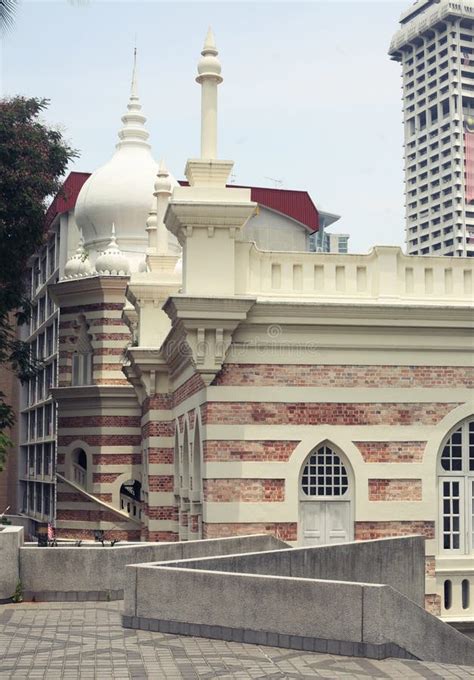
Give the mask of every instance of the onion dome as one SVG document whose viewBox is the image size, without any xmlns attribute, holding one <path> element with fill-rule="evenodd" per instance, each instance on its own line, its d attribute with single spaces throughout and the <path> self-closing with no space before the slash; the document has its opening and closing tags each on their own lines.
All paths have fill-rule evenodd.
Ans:
<svg viewBox="0 0 474 680">
<path fill-rule="evenodd" d="M 86 246 L 90 249 L 99 252 L 106 248 L 110 237 L 110 224 L 114 222 L 118 241 L 126 253 L 144 253 L 147 246 L 146 221 L 153 199 L 154 184 L 158 166 L 152 155 L 148 140 L 149 134 L 145 127 L 146 118 L 143 114 L 137 90 L 136 63 L 135 58 L 130 96 L 126 112 L 122 118 L 123 125 L 118 134 L 119 139 L 114 155 L 106 164 L 95 171 L 85 183 L 80 192 L 75 206 L 75 219 L 83 234 Z M 173 178 L 173 186 L 178 183 Z"/>
<path fill-rule="evenodd" d="M 115 225 L 112 225 L 112 233 L 110 242 L 107 248 L 97 259 L 95 265 L 96 270 L 99 275 L 130 275 L 130 267 L 128 259 L 122 252 L 118 246 L 115 235 Z"/>
<path fill-rule="evenodd" d="M 66 262 L 64 272 L 63 279 L 74 279 L 92 275 L 95 273 L 90 262 L 87 252 L 84 247 L 84 242 L 81 235 L 78 246 L 74 255 Z"/>
</svg>

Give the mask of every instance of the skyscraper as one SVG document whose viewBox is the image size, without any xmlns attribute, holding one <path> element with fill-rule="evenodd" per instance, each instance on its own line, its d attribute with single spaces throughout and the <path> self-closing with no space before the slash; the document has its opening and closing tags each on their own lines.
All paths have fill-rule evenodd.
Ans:
<svg viewBox="0 0 474 680">
<path fill-rule="evenodd" d="M 406 232 L 407 254 L 467 256 L 474 256 L 474 0 L 417 0 L 400 18 L 400 28 L 393 38 L 389 51 L 391 58 L 402 63 L 405 166 Z"/>
</svg>

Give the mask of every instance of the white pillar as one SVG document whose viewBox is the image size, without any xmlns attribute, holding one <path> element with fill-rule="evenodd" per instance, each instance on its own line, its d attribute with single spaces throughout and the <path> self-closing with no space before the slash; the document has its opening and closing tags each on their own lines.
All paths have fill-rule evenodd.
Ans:
<svg viewBox="0 0 474 680">
<path fill-rule="evenodd" d="M 217 83 L 215 80 L 207 79 L 202 82 L 201 105 L 201 158 L 206 159 L 217 159 Z"/>
<path fill-rule="evenodd" d="M 217 56 L 218 52 L 216 48 L 214 36 L 211 29 L 208 30 L 198 67 L 198 75 L 196 80 L 201 86 L 201 158 L 213 160 L 217 159 L 217 88 L 223 79 L 221 75 L 221 65 Z"/>
</svg>

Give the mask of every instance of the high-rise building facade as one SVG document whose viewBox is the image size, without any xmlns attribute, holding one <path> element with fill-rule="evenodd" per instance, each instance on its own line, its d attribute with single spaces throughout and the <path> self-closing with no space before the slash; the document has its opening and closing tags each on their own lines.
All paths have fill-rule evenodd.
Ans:
<svg viewBox="0 0 474 680">
<path fill-rule="evenodd" d="M 400 28 L 393 38 L 389 52 L 390 56 L 402 65 L 403 92 L 405 185 L 406 209 L 406 246 L 408 254 L 459 256 L 474 256 L 474 0 L 417 0 L 400 18 Z"/>
</svg>

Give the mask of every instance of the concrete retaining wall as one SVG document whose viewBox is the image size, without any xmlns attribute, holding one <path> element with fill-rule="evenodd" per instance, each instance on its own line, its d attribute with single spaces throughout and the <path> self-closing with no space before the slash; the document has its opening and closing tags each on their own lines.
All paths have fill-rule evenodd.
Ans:
<svg viewBox="0 0 474 680">
<path fill-rule="evenodd" d="M 172 566 L 205 570 L 273 575 L 303 578 L 372 583 L 389 585 L 423 607 L 425 594 L 425 561 L 424 539 L 419 536 L 391 538 L 314 547 L 278 549 L 264 554 L 259 553 L 222 556 L 177 562 Z"/>
<path fill-rule="evenodd" d="M 127 627 L 300 649 L 383 659 L 390 656 L 460 664 L 474 665 L 474 642 L 427 612 L 420 606 L 388 585 L 378 585 L 361 578 L 359 583 L 348 581 L 349 574 L 359 574 L 383 581 L 385 577 L 380 565 L 370 563 L 379 553 L 384 563 L 394 556 L 393 565 L 387 564 L 387 578 L 420 601 L 423 592 L 424 550 L 421 536 L 332 546 L 283 550 L 256 554 L 130 566 L 126 567 L 125 601 L 123 625 Z M 318 569 L 326 574 L 327 580 L 307 577 Z M 232 572 L 233 568 L 245 569 L 247 572 Z M 281 569 L 284 573 L 267 573 Z M 403 582 L 412 578 L 414 583 Z"/>
<path fill-rule="evenodd" d="M 20 551 L 20 576 L 24 590 L 24 599 L 64 601 L 122 599 L 125 576 L 125 568 L 127 564 L 165 561 L 251 551 L 263 551 L 286 547 L 285 543 L 269 535 L 255 535 L 230 538 L 214 539 L 177 543 L 139 543 L 132 545 L 117 545 L 113 547 L 104 547 L 100 545 L 62 546 L 43 548 L 34 546 L 22 547 Z"/>
<path fill-rule="evenodd" d="M 14 593 L 18 582 L 20 580 L 19 567 L 19 552 L 24 540 L 24 532 L 23 527 L 11 526 L 5 525 L 0 531 L 0 601 L 10 599 Z"/>
</svg>

